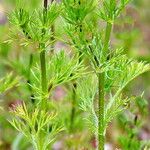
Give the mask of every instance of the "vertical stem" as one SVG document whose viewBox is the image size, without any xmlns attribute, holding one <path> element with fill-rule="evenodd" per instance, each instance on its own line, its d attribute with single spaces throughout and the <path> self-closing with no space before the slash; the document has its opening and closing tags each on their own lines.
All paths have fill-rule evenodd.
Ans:
<svg viewBox="0 0 150 150">
<path fill-rule="evenodd" d="M 44 8 L 47 9 L 48 5 L 48 0 L 44 0 Z"/>
<path fill-rule="evenodd" d="M 72 93 L 73 91 L 72 100 L 72 105 L 70 117 L 70 131 L 74 130 L 73 129 L 73 127 L 76 111 L 76 93 L 77 83 L 75 82 L 74 81 L 73 86 Z M 82 32 L 82 24 L 80 24 L 79 27 L 79 37 Z M 82 58 L 80 57 L 82 54 L 80 50 L 79 53 L 79 64 L 82 60 Z M 80 0 L 78 2 L 79 6 L 81 4 Z M 74 0 L 74 4 L 75 2 L 75 0 Z"/>
<path fill-rule="evenodd" d="M 112 24 L 111 23 L 107 23 L 105 34 L 104 48 L 103 49 L 105 57 L 109 52 L 108 50 L 109 46 L 109 42 L 111 34 L 112 26 Z"/>
<path fill-rule="evenodd" d="M 47 100 L 46 98 L 46 94 L 48 89 L 47 86 L 47 82 L 46 67 L 46 59 L 45 52 L 46 46 L 45 48 L 45 43 L 41 43 L 40 42 L 39 47 L 41 51 L 40 53 L 40 57 L 41 73 L 41 80 L 42 96 L 41 102 L 41 106 L 44 110 L 46 107 Z M 48 0 L 44 0 L 44 8 L 45 10 L 43 10 L 43 15 L 45 15 L 45 11 L 47 12 L 48 2 Z M 45 34 L 45 30 L 43 28 L 43 34 Z"/>
<path fill-rule="evenodd" d="M 98 96 L 99 100 L 98 105 L 98 150 L 104 150 L 105 140 L 104 125 L 105 113 L 104 115 L 105 107 L 105 90 L 104 92 L 105 84 L 105 73 L 103 72 L 104 73 L 99 73 L 97 74 L 98 78 Z M 107 56 L 109 53 L 108 49 L 109 47 L 110 35 L 111 37 L 112 24 L 108 23 L 107 24 L 105 34 L 105 38 L 103 52 L 104 52 L 105 60 L 103 61 L 106 61 L 107 57 Z"/>
<path fill-rule="evenodd" d="M 98 150 L 104 150 L 105 137 L 104 134 L 104 111 L 105 105 L 104 90 L 104 85 L 105 81 L 103 80 L 105 80 L 104 75 L 106 74 L 102 73 L 99 73 L 98 76 L 98 89 L 99 87 L 98 95 L 99 99 L 98 110 L 99 115 L 98 118 L 99 122 L 97 123 L 99 124 L 98 131 L 98 142 L 99 140 L 98 146 L 99 146 Z"/>
<path fill-rule="evenodd" d="M 55 40 L 54 36 L 55 32 L 55 28 L 54 23 L 51 27 L 52 37 L 51 35 L 52 46 L 51 44 L 52 51 L 52 55 L 54 52 L 54 44 L 56 43 L 52 42 Z M 51 5 L 54 1 L 55 0 L 51 0 Z"/>
<path fill-rule="evenodd" d="M 55 40 L 54 42 L 55 38 L 54 35 L 55 37 L 55 28 L 54 23 L 51 27 L 52 36 L 51 37 L 52 45 L 51 43 L 52 55 L 54 52 Z"/>
<path fill-rule="evenodd" d="M 72 133 L 74 122 L 76 110 L 76 92 L 77 84 L 75 83 L 73 83 L 72 96 L 72 106 L 71 110 L 70 123 L 70 130 Z"/>
<path fill-rule="evenodd" d="M 31 81 L 31 76 L 30 78 L 31 69 L 33 62 L 33 55 L 31 52 L 30 56 L 29 61 L 28 76 L 28 81 L 27 79 L 28 86 L 30 93 L 31 102 L 34 103 L 35 101 L 33 91 L 31 85 L 30 87 Z"/>
<path fill-rule="evenodd" d="M 45 49 L 45 44 L 42 45 L 42 43 L 40 46 L 42 50 L 40 53 L 40 57 L 41 71 L 41 80 L 42 92 L 42 96 L 41 107 L 44 109 L 46 105 L 47 100 L 45 96 L 45 95 L 47 92 L 47 84 L 46 69 L 46 64 Z"/>
</svg>

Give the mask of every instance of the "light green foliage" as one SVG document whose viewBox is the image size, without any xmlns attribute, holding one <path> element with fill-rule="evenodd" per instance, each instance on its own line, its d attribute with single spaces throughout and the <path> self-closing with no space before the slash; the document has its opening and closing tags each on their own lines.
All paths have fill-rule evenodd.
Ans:
<svg viewBox="0 0 150 150">
<path fill-rule="evenodd" d="M 85 0 L 63 0 L 64 8 L 64 17 L 67 21 L 69 23 L 76 26 L 80 26 L 81 24 L 84 20 L 87 15 L 88 14 L 93 11 L 96 6 L 97 2 L 96 0 L 87 0 L 89 1 Z"/>
<path fill-rule="evenodd" d="M 68 37 L 69 37 L 68 41 L 64 41 L 67 43 L 73 47 L 74 47 L 79 51 L 81 51 L 78 53 L 82 53 L 82 51 L 81 47 L 83 48 L 86 41 L 85 37 L 88 35 L 85 35 L 89 32 L 90 34 L 90 30 L 89 27 L 91 23 L 87 22 L 87 19 L 89 15 L 93 13 L 93 18 L 95 14 L 95 10 L 98 3 L 97 0 L 88 0 L 90 1 L 82 0 L 63 0 L 64 9 L 62 17 L 65 19 L 65 32 L 66 32 Z M 94 28 L 91 28 L 91 30 L 94 30 Z"/>
<path fill-rule="evenodd" d="M 15 78 L 11 72 L 10 74 L 6 75 L 6 77 L 0 79 L 0 94 L 10 89 L 15 86 L 18 86 L 19 80 L 19 78 Z"/>
<path fill-rule="evenodd" d="M 104 115 L 104 132 L 105 132 L 109 122 L 111 122 L 113 118 L 123 111 L 132 99 L 133 98 L 126 97 L 122 95 L 123 89 L 134 79 L 138 76 L 145 72 L 150 70 L 150 65 L 144 62 L 139 62 L 122 54 L 123 49 L 112 50 L 109 46 L 111 28 L 108 28 L 110 23 L 112 25 L 114 21 L 120 14 L 123 9 L 127 5 L 129 1 L 119 1 L 118 3 L 114 0 L 108 1 L 103 1 L 103 6 L 100 12 L 100 17 L 108 23 L 106 30 L 105 37 L 98 32 L 98 30 L 94 30 L 92 34 L 92 39 L 89 40 L 86 36 L 82 36 L 82 38 L 79 36 L 83 33 L 77 32 L 77 36 L 73 34 L 72 30 L 69 31 L 70 28 L 67 30 L 73 42 L 76 48 L 84 54 L 88 56 L 88 58 L 91 63 L 93 69 L 96 74 L 100 73 L 104 73 L 104 81 L 105 79 L 104 86 L 105 98 L 109 95 L 109 101 L 105 104 L 104 109 L 105 110 Z M 92 128 L 94 132 L 98 131 L 98 119 L 99 114 L 97 114 L 97 107 L 94 108 L 93 99 L 88 97 L 92 93 L 90 88 L 94 86 L 87 85 L 87 83 L 84 83 L 83 91 L 80 87 L 80 89 L 82 92 L 79 94 L 81 99 L 81 106 L 82 110 L 87 111 L 89 115 L 87 119 L 87 116 L 84 118 L 90 122 L 90 128 Z M 82 82 L 77 86 L 81 87 L 80 86 Z M 86 91 L 86 86 L 89 87 Z M 82 29 L 84 29 L 83 27 L 82 25 Z M 85 95 L 82 93 L 86 93 Z M 81 31 L 84 32 L 84 30 Z"/>
<path fill-rule="evenodd" d="M 95 110 L 94 104 L 94 100 L 96 95 L 98 86 L 97 84 L 97 80 L 95 76 L 96 75 L 87 75 L 89 76 L 85 77 L 78 81 L 77 86 L 77 94 L 79 98 L 79 103 L 78 101 L 80 109 L 86 112 L 87 112 L 87 116 L 83 119 L 86 121 L 86 124 L 91 130 L 94 134 L 97 132 L 98 120 Z"/>
<path fill-rule="evenodd" d="M 101 71 L 106 73 L 106 87 L 105 85 L 106 90 L 110 91 L 111 89 L 116 90 L 116 93 L 119 94 L 125 87 L 129 82 L 141 74 L 149 70 L 150 69 L 150 65 L 145 62 L 139 62 L 135 60 L 130 58 L 130 60 L 126 55 L 118 54 L 118 51 L 106 64 L 105 62 L 101 68 Z M 120 49 L 119 51 L 121 51 Z"/>
<path fill-rule="evenodd" d="M 48 112 L 44 110 L 40 110 L 37 108 L 36 108 L 33 110 L 29 111 L 24 102 L 23 104 L 15 107 L 11 112 L 13 114 L 14 118 L 10 122 L 16 129 L 24 134 L 33 145 L 35 149 L 36 150 L 46 150 L 49 144 L 52 143 L 55 137 L 62 129 L 61 127 L 57 127 L 52 123 L 54 120 L 56 116 L 57 115 L 53 112 Z"/>
<path fill-rule="evenodd" d="M 48 44 L 46 45 L 47 47 L 50 43 L 50 38 L 52 35 L 51 28 L 50 28 L 54 22 L 61 12 L 62 8 L 61 9 L 61 4 L 56 4 L 58 3 L 53 2 L 51 6 L 49 6 L 47 10 L 35 10 L 31 12 L 30 12 L 26 9 L 22 7 L 17 9 L 9 15 L 9 19 L 10 23 L 14 25 L 24 34 L 27 39 L 28 40 L 23 43 L 25 45 L 27 45 L 31 42 L 46 43 Z"/>
<path fill-rule="evenodd" d="M 96 95 L 97 87 L 97 81 L 95 77 L 96 76 L 89 75 L 88 76 L 83 78 L 79 80 L 77 84 L 78 84 L 77 93 L 81 101 L 80 104 L 80 108 L 83 110 L 88 111 L 89 109 L 87 108 L 93 109 L 93 105 L 95 96 Z M 92 85 L 96 84 L 95 85 L 95 86 Z"/>
<path fill-rule="evenodd" d="M 125 109 L 127 108 L 129 102 L 134 98 L 130 98 L 122 96 L 122 91 L 126 86 L 128 83 L 141 74 L 149 70 L 150 70 L 150 66 L 144 62 L 138 62 L 132 59 L 128 59 L 125 55 L 116 55 L 110 59 L 107 63 L 107 64 L 102 65 L 101 69 L 100 70 L 106 74 L 106 79 L 105 88 L 106 92 L 110 95 L 108 104 L 105 107 L 105 130 L 107 127 L 108 123 L 112 121 L 112 119 L 120 113 Z M 94 112 L 93 103 L 94 97 L 96 94 L 97 85 L 96 87 L 97 80 L 94 81 L 90 79 L 86 79 L 85 82 L 80 82 L 79 87 L 79 91 L 78 89 L 81 101 L 80 107 L 81 105 L 82 110 L 87 111 L 92 115 L 95 119 L 97 118 Z M 96 126 L 97 123 L 94 121 L 92 125 L 90 126 L 92 127 Z M 111 94 L 115 92 L 115 94 Z"/>
<path fill-rule="evenodd" d="M 61 84 L 66 83 L 73 80 L 78 78 L 88 73 L 86 70 L 87 70 L 87 67 L 84 66 L 83 62 L 79 62 L 79 56 L 74 56 L 70 58 L 71 57 L 66 55 L 64 51 L 62 51 L 52 57 L 48 66 L 48 70 L 51 70 L 48 72 L 52 72 L 48 75 L 49 77 L 49 85 L 51 85 L 53 87 L 57 86 Z"/>
<path fill-rule="evenodd" d="M 111 83 L 112 91 L 116 91 L 115 94 L 110 96 L 110 101 L 106 109 L 106 114 L 105 119 L 108 120 L 106 119 L 113 117 L 112 118 L 118 114 L 122 109 L 126 107 L 127 104 L 130 100 L 130 98 L 123 98 L 121 95 L 122 91 L 126 86 L 129 83 L 138 76 L 143 73 L 150 70 L 150 65 L 143 62 L 139 62 L 132 60 L 134 59 L 129 59 L 126 57 L 122 57 L 120 56 L 116 63 L 119 65 L 115 65 L 115 63 L 113 63 L 114 67 L 112 71 L 112 73 L 111 71 L 111 67 L 107 74 L 108 77 L 106 81 L 109 81 L 109 78 L 112 82 Z M 113 76 L 109 76 L 109 73 L 110 71 L 111 73 L 110 74 Z M 113 81 L 113 85 L 112 83 Z M 106 83 L 107 85 L 107 82 Z M 111 113 L 112 112 L 114 113 Z"/>
<path fill-rule="evenodd" d="M 101 3 L 101 7 L 98 14 L 99 14 L 100 18 L 107 22 L 112 23 L 113 23 L 115 19 L 119 16 L 121 12 L 131 0 L 117 0 L 119 1 L 113 0 L 102 0 Z"/>
<path fill-rule="evenodd" d="M 47 67 L 48 74 L 47 75 L 48 85 L 48 89 L 47 93 L 44 93 L 45 97 L 48 97 L 51 91 L 52 90 L 56 87 L 70 82 L 85 75 L 91 73 L 87 71 L 87 67 L 82 63 L 84 62 L 79 62 L 79 56 L 71 56 L 67 55 L 63 50 L 51 57 L 51 60 L 49 60 Z M 40 86 L 40 68 L 38 65 L 33 69 L 32 70 L 32 78 L 33 84 L 29 86 L 31 86 L 35 92 L 37 96 L 36 98 L 39 99 L 42 92 Z"/>
<path fill-rule="evenodd" d="M 146 62 L 138 62 L 132 59 L 127 58 L 127 56 L 121 54 L 117 55 L 119 54 L 115 55 L 108 61 L 101 65 L 102 66 L 99 70 L 95 70 L 98 71 L 105 72 L 105 81 L 106 79 L 105 85 L 105 89 L 106 91 L 110 96 L 108 104 L 105 107 L 105 129 L 110 121 L 122 111 L 125 109 L 128 104 L 132 99 L 133 98 L 123 97 L 122 95 L 122 91 L 128 84 L 129 83 L 138 76 L 143 73 L 150 70 L 150 65 L 145 63 Z M 85 95 L 85 98 L 88 104 L 84 103 L 82 105 L 84 104 L 85 105 L 81 107 L 84 108 L 84 107 L 89 108 L 86 106 L 91 106 L 88 102 L 88 97 L 87 99 Z M 87 94 L 86 95 L 90 94 L 90 92 Z M 122 51 L 121 48 L 120 51 Z M 111 94 L 114 93 L 116 94 Z"/>
<path fill-rule="evenodd" d="M 104 57 L 103 46 L 102 39 L 101 35 L 98 35 L 98 33 L 92 33 L 93 35 L 92 34 L 93 38 L 90 40 L 88 40 L 84 42 L 84 47 L 82 47 L 81 51 L 83 51 L 87 56 L 88 54 L 88 59 L 89 59 L 94 70 L 98 70 L 100 67 L 101 66 L 103 65 Z"/>
<path fill-rule="evenodd" d="M 29 63 L 27 59 L 20 56 L 20 57 L 15 60 L 13 59 L 8 62 L 7 61 L 8 66 L 15 70 L 19 76 L 27 78 L 28 76 L 28 67 Z"/>
<path fill-rule="evenodd" d="M 59 15 L 62 9 L 61 4 L 53 2 L 49 7 L 30 11 L 23 6 L 16 8 L 16 10 L 9 15 L 9 22 L 13 25 L 12 36 L 8 42 L 11 42 L 21 37 L 21 46 L 25 45 L 25 46 L 30 44 L 33 42 L 38 45 L 38 49 L 40 49 L 40 65 L 42 66 L 37 65 L 32 71 L 31 66 L 32 68 L 31 64 L 23 69 L 22 75 L 23 73 L 27 80 L 30 87 L 30 91 L 33 96 L 34 100 L 36 100 L 35 107 L 31 107 L 33 108 L 28 107 L 24 104 L 15 108 L 12 112 L 14 118 L 11 122 L 14 127 L 19 131 L 23 133 L 32 144 L 36 150 L 46 150 L 50 145 L 53 141 L 55 137 L 62 129 L 60 124 L 58 125 L 54 114 L 46 109 L 50 105 L 53 103 L 48 103 L 49 92 L 46 85 L 47 81 L 46 80 L 46 68 L 45 59 L 45 53 L 46 49 L 51 43 L 51 36 L 53 36 L 51 29 L 51 27 L 56 19 Z M 13 66 L 18 66 L 17 64 L 13 64 Z M 51 111 L 54 110 L 51 105 Z M 13 29 L 17 29 L 16 31 Z M 41 109 L 41 105 L 43 105 Z"/>
</svg>

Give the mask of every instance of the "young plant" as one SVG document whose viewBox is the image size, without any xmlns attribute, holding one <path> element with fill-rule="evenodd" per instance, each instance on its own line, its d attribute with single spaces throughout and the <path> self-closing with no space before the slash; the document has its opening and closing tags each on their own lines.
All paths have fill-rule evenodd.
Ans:
<svg viewBox="0 0 150 150">
<path fill-rule="evenodd" d="M 52 2 L 50 6 L 48 6 L 48 1 L 44 0 L 44 8 L 41 10 L 35 10 L 31 12 L 22 7 L 17 8 L 9 17 L 10 23 L 18 29 L 21 34 L 23 41 L 21 41 L 21 46 L 25 46 L 35 43 L 37 47 L 39 58 L 37 64 L 33 68 L 32 62 L 32 58 L 30 58 L 29 69 L 27 72 L 25 68 L 25 71 L 28 79 L 32 80 L 32 82 L 28 82 L 29 87 L 31 88 L 34 95 L 34 98 L 36 101 L 35 105 L 30 108 L 23 102 L 23 104 L 18 106 L 14 106 L 14 109 L 11 111 L 14 118 L 11 123 L 16 129 L 24 134 L 35 149 L 40 150 L 46 150 L 50 145 L 53 141 L 53 138 L 62 130 L 62 125 L 56 117 L 56 113 L 59 119 L 59 114 L 57 114 L 57 108 L 52 100 L 48 100 L 52 97 L 52 91 L 59 85 L 69 82 L 78 78 L 82 75 L 86 73 L 86 67 L 84 67 L 83 62 L 79 61 L 79 56 L 75 55 L 71 57 L 62 51 L 57 54 L 51 56 L 50 60 L 46 59 L 48 55 L 47 50 L 53 42 L 51 38 L 52 35 L 51 28 L 55 20 L 59 15 L 62 9 L 60 4 L 55 3 L 57 2 Z M 18 36 L 14 36 L 11 40 L 16 38 Z"/>
<path fill-rule="evenodd" d="M 27 139 L 31 142 L 35 150 L 46 150 L 51 142 L 53 142 L 53 141 L 55 137 L 61 130 L 62 129 L 57 127 L 52 126 L 52 122 L 55 117 L 55 115 L 56 114 L 47 112 L 44 110 L 40 110 L 39 108 L 35 108 L 33 112 L 29 112 L 29 110 L 27 110 L 26 105 L 23 103 L 22 105 L 18 106 L 11 111 L 12 113 L 15 117 L 10 123 L 19 131 L 24 134 Z"/>
<path fill-rule="evenodd" d="M 9 18 L 11 23 L 17 27 L 17 29 L 21 31 L 25 38 L 25 43 L 22 44 L 27 45 L 28 45 L 32 42 L 34 42 L 38 45 L 37 49 L 39 53 L 40 71 L 37 73 L 40 73 L 40 78 L 38 78 L 39 84 L 37 85 L 35 95 L 36 93 L 40 94 L 40 99 L 39 97 L 37 98 L 38 102 L 36 102 L 36 107 L 31 109 L 27 108 L 25 103 L 22 103 L 24 104 L 18 106 L 14 106 L 14 108 L 11 112 L 15 118 L 11 121 L 10 121 L 13 126 L 19 131 L 23 133 L 33 145 L 34 149 L 39 150 L 46 150 L 48 147 L 53 141 L 53 139 L 58 132 L 60 132 L 62 128 L 60 124 L 59 127 L 56 122 L 53 124 L 52 121 L 56 116 L 57 112 L 51 107 L 48 101 L 48 91 L 46 63 L 47 63 L 46 58 L 46 50 L 51 42 L 50 38 L 51 36 L 51 31 L 50 27 L 58 16 L 61 10 L 61 6 L 57 4 L 54 1 L 48 8 L 48 1 L 44 0 L 44 8 L 41 9 L 43 10 L 34 10 L 33 12 L 29 12 L 29 11 L 22 7 L 17 8 L 10 16 Z M 31 88 L 33 87 L 32 83 L 27 82 Z M 34 71 L 32 76 L 36 77 Z M 29 72 L 31 72 L 31 68 L 29 68 Z M 32 67 L 31 63 L 30 62 L 30 67 Z"/>
<path fill-rule="evenodd" d="M 129 2 L 129 0 L 123 0 L 119 1 L 113 0 L 107 0 L 100 2 L 100 9 L 98 6 L 98 16 L 106 23 L 105 32 L 104 34 L 97 29 L 93 26 L 87 25 L 93 22 L 86 23 L 86 19 L 82 24 L 82 30 L 83 34 L 74 31 L 81 23 L 77 20 L 83 21 L 86 15 L 92 11 L 91 7 L 93 6 L 94 2 L 91 4 L 84 1 L 80 1 L 81 7 L 83 11 L 74 12 L 78 3 L 72 4 L 74 1 L 68 0 L 67 3 L 64 1 L 65 6 L 66 10 L 66 18 L 67 22 L 71 24 L 67 31 L 68 34 L 71 39 L 71 44 L 81 52 L 79 53 L 85 54 L 91 63 L 93 71 L 97 77 L 97 81 L 86 78 L 86 79 L 82 86 L 80 81 L 78 87 L 83 87 L 79 89 L 81 100 L 81 108 L 89 113 L 89 118 L 87 119 L 91 129 L 93 130 L 96 136 L 97 140 L 97 149 L 104 150 L 105 138 L 106 130 L 109 123 L 116 116 L 125 109 L 128 104 L 133 98 L 125 97 L 123 96 L 122 92 L 127 85 L 136 77 L 150 69 L 150 65 L 143 62 L 138 62 L 133 59 L 128 57 L 122 53 L 124 49 L 118 48 L 114 51 L 110 46 L 110 40 L 114 22 Z M 97 104 L 95 108 L 94 99 L 97 93 Z M 86 35 L 90 34 L 86 31 L 93 31 L 90 38 Z M 90 80 L 89 84 L 86 82 Z M 92 88 L 95 86 L 97 88 Z"/>
</svg>

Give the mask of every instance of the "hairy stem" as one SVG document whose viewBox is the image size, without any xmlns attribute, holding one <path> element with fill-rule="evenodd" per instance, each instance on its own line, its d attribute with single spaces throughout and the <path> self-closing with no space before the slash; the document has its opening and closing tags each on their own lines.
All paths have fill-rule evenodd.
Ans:
<svg viewBox="0 0 150 150">
<path fill-rule="evenodd" d="M 99 87 L 98 95 L 99 99 L 98 108 L 99 117 L 98 115 L 98 122 L 99 126 L 98 131 L 98 150 L 104 150 L 105 137 L 104 134 L 104 115 L 105 101 L 104 94 L 105 96 L 104 92 L 105 74 L 103 73 L 99 73 L 98 76 L 98 89 Z"/>
<path fill-rule="evenodd" d="M 105 130 L 104 127 L 104 121 L 105 117 L 104 113 L 105 109 L 105 93 L 104 89 L 105 83 L 105 74 L 104 72 L 102 73 L 98 73 L 98 89 L 99 87 L 98 92 L 98 96 L 99 100 L 98 105 L 98 150 L 104 150 L 105 139 L 104 130 Z M 107 24 L 105 34 L 104 48 L 103 51 L 105 55 L 105 60 L 107 59 L 107 55 L 109 54 L 108 48 L 109 50 L 109 44 L 111 33 L 112 28 L 112 24 L 108 23 Z"/>
</svg>

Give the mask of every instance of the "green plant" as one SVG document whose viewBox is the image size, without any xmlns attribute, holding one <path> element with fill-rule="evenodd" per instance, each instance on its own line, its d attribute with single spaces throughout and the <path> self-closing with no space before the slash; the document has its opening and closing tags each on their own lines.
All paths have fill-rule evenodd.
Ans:
<svg viewBox="0 0 150 150">
<path fill-rule="evenodd" d="M 118 1 L 114 0 L 104 0 L 99 2 L 98 0 L 63 0 L 60 4 L 53 1 L 48 6 L 48 1 L 44 0 L 44 8 L 30 11 L 22 6 L 17 6 L 16 10 L 9 15 L 9 20 L 12 25 L 12 31 L 11 38 L 6 42 L 12 42 L 19 38 L 20 39 L 21 47 L 28 47 L 35 44 L 36 50 L 34 54 L 35 62 L 32 61 L 33 52 L 29 53 L 29 63 L 27 69 L 26 69 L 25 65 L 18 62 L 11 64 L 14 68 L 19 66 L 23 66 L 23 69 L 18 70 L 23 74 L 29 88 L 30 94 L 34 96 L 35 103 L 31 105 L 26 102 L 19 106 L 15 106 L 11 113 L 13 118 L 10 122 L 16 129 L 24 134 L 36 150 L 45 150 L 51 147 L 54 139 L 59 135 L 62 139 L 63 134 L 59 134 L 63 127 L 72 132 L 66 132 L 73 134 L 73 128 L 80 128 L 80 126 L 75 125 L 75 117 L 77 117 L 81 124 L 87 125 L 95 135 L 97 143 L 97 150 L 104 150 L 106 131 L 109 124 L 116 116 L 126 109 L 131 100 L 135 100 L 131 97 L 126 97 L 123 93 L 124 88 L 133 80 L 138 76 L 147 71 L 150 70 L 150 65 L 145 62 L 138 62 L 132 58 L 128 58 L 124 53 L 124 49 L 115 46 L 111 44 L 111 37 L 114 23 L 130 0 L 122 0 Z M 67 101 L 62 102 L 64 108 L 60 108 L 59 103 L 53 101 L 53 91 L 60 85 L 65 87 L 72 95 L 72 104 L 69 109 Z M 64 35 L 61 37 L 56 37 L 53 30 L 54 22 L 61 14 L 64 24 Z M 61 40 L 71 49 L 70 56 L 63 50 L 57 53 L 54 52 L 54 41 L 59 39 Z M 69 129 L 65 122 L 69 115 L 70 126 Z M 99 27 L 100 22 L 104 23 L 105 27 Z M 78 129 L 76 130 L 85 133 L 85 129 Z M 64 109 L 71 112 L 72 113 L 65 112 Z M 72 145 L 72 147 L 81 148 L 77 146 Z M 85 119 L 81 121 L 82 117 Z M 75 144 L 77 142 L 70 142 Z M 72 88 L 67 88 L 71 86 Z"/>
<path fill-rule="evenodd" d="M 44 8 L 41 10 L 35 10 L 31 12 L 20 6 L 10 15 L 9 19 L 12 24 L 15 25 L 25 38 L 25 42 L 21 42 L 26 46 L 33 42 L 37 44 L 37 49 L 39 54 L 39 58 L 40 66 L 38 66 L 38 72 L 32 70 L 32 58 L 30 59 L 29 70 L 27 73 L 27 77 L 31 79 L 30 74 L 33 74 L 33 83 L 28 82 L 29 88 L 33 90 L 35 97 L 34 97 L 37 101 L 35 107 L 30 108 L 26 108 L 26 105 L 24 104 L 17 106 L 11 111 L 15 118 L 11 121 L 10 121 L 13 126 L 18 130 L 23 133 L 37 150 L 46 150 L 53 141 L 54 136 L 60 132 L 62 128 L 61 124 L 57 126 L 56 120 L 54 124 L 51 122 L 56 115 L 52 115 L 57 112 L 51 112 L 56 110 L 49 104 L 48 100 L 48 96 L 50 91 L 48 91 L 48 83 L 47 85 L 48 80 L 47 71 L 46 50 L 49 45 L 52 41 L 50 40 L 51 32 L 50 27 L 58 16 L 61 10 L 61 6 L 54 2 L 48 8 L 48 1 L 44 0 Z M 34 86 L 38 81 L 38 84 L 35 90 Z M 16 35 L 10 38 L 15 40 Z M 39 75 L 37 79 L 35 74 Z M 50 112 L 47 110 L 51 110 Z M 11 34 L 14 35 L 16 34 Z"/>
<path fill-rule="evenodd" d="M 40 110 L 37 108 L 29 112 L 27 109 L 25 104 L 24 103 L 21 105 L 16 107 L 14 111 L 13 109 L 11 112 L 15 117 L 11 122 L 11 123 L 16 129 L 24 134 L 32 144 L 33 145 L 35 150 L 46 150 L 51 142 L 53 142 L 53 141 L 55 137 L 62 129 L 61 127 L 54 126 L 52 123 L 53 119 L 57 116 L 53 113 L 50 113 L 44 110 Z"/>
<path fill-rule="evenodd" d="M 83 64 L 83 62 L 78 62 L 79 58 L 77 55 L 71 58 L 66 54 L 62 51 L 54 56 L 51 56 L 51 60 L 47 61 L 46 58 L 46 54 L 48 54 L 46 51 L 53 42 L 50 37 L 54 35 L 53 34 L 50 27 L 52 26 L 55 19 L 57 18 L 61 11 L 61 4 L 57 4 L 56 2 L 52 2 L 50 6 L 48 6 L 48 1 L 44 1 L 44 8 L 41 10 L 35 10 L 31 12 L 20 6 L 8 17 L 12 25 L 21 33 L 23 37 L 21 42 L 21 46 L 27 46 L 34 42 L 37 46 L 37 48 L 39 55 L 38 63 L 33 69 L 32 59 L 32 55 L 30 55 L 29 69 L 26 69 L 26 67 L 18 61 L 11 64 L 14 68 L 21 67 L 23 71 L 19 70 L 24 77 L 28 80 L 27 84 L 34 95 L 36 102 L 31 108 L 26 107 L 26 104 L 21 105 L 19 106 L 15 106 L 15 110 L 12 110 L 12 115 L 16 117 L 11 121 L 10 121 L 13 126 L 19 131 L 23 133 L 29 140 L 31 142 L 35 149 L 46 149 L 53 141 L 53 137 L 61 131 L 62 124 L 58 123 L 59 128 L 57 125 L 57 119 L 52 120 L 51 114 L 53 110 L 56 114 L 57 112 L 56 108 L 53 103 L 53 101 L 49 101 L 49 98 L 52 94 L 52 90 L 54 90 L 58 85 L 66 83 L 75 79 L 86 73 L 86 69 Z M 17 38 L 16 33 L 11 34 L 11 38 L 6 42 L 12 42 Z M 50 121 L 53 120 L 53 123 Z M 45 118 L 42 117 L 45 116 Z"/>
<path fill-rule="evenodd" d="M 98 146 L 98 150 L 103 150 L 105 141 L 105 135 L 108 124 L 113 118 L 126 108 L 127 104 L 131 101 L 131 98 L 125 97 L 122 94 L 123 89 L 127 86 L 128 83 L 141 74 L 149 70 L 150 66 L 144 62 L 138 62 L 134 60 L 127 57 L 126 55 L 122 54 L 123 49 L 119 49 L 113 50 L 110 46 L 110 40 L 111 34 L 115 20 L 119 16 L 121 12 L 129 2 L 129 0 L 115 1 L 116 0 L 102 1 L 100 4 L 101 7 L 97 10 L 100 18 L 106 23 L 105 32 L 104 34 L 90 24 L 94 22 L 86 22 L 85 16 L 87 16 L 93 9 L 93 4 L 97 1 L 91 3 L 87 3 L 83 0 L 84 1 L 77 1 L 81 3 L 80 4 L 75 1 L 76 3 L 70 0 L 71 1 L 64 1 L 66 12 L 64 17 L 69 25 L 67 32 L 71 40 L 71 45 L 75 45 L 73 46 L 82 53 L 87 54 L 88 58 L 92 65 L 93 72 L 97 75 L 97 87 L 90 90 L 91 87 L 96 86 L 96 84 L 93 85 L 93 80 L 90 84 L 86 81 L 90 79 L 88 79 L 83 83 L 83 87 L 78 91 L 83 91 L 79 94 L 81 98 L 81 108 L 89 113 L 88 123 L 90 123 L 90 128 L 92 128 L 97 138 Z M 95 109 L 94 102 L 94 97 L 98 91 L 97 107 Z M 87 35 L 90 34 L 86 31 L 92 31 L 90 39 Z M 77 27 L 81 27 L 82 22 L 82 34 L 80 29 L 79 31 Z M 77 5 L 81 5 L 81 10 L 86 10 L 80 12 L 80 6 Z M 75 13 L 77 9 L 79 13 Z M 80 86 L 81 82 L 77 87 Z"/>
</svg>

